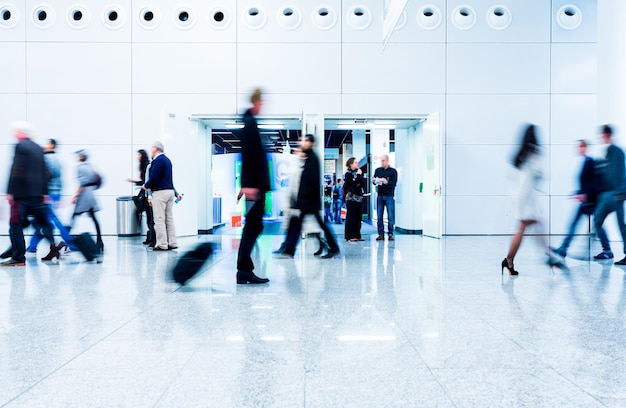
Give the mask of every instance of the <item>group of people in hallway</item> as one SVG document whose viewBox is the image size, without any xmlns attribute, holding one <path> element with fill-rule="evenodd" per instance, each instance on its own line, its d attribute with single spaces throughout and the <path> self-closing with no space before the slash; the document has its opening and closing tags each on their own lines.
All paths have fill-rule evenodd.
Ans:
<svg viewBox="0 0 626 408">
<path fill-rule="evenodd" d="M 578 150 L 582 160 L 582 167 L 579 178 L 580 188 L 573 196 L 579 203 L 568 231 L 561 245 L 556 248 L 549 247 L 544 234 L 537 235 L 541 247 L 545 249 L 547 256 L 547 262 L 550 266 L 563 267 L 563 261 L 566 256 L 580 220 L 584 215 L 593 216 L 593 226 L 603 250 L 592 258 L 599 261 L 612 260 L 614 257 L 607 234 L 603 225 L 608 215 L 615 212 L 624 247 L 626 254 L 626 230 L 623 203 L 626 198 L 626 173 L 625 156 L 623 150 L 614 144 L 612 126 L 603 125 L 600 131 L 602 143 L 607 147 L 604 157 L 595 160 L 587 155 L 588 142 L 584 140 L 578 140 Z M 519 149 L 513 159 L 513 166 L 518 170 L 517 181 L 512 196 L 515 207 L 515 216 L 519 223 L 518 228 L 512 239 L 507 255 L 502 262 L 502 272 L 506 269 L 510 275 L 519 275 L 514 265 L 514 260 L 528 227 L 540 227 L 540 217 L 536 195 L 539 183 L 543 176 L 540 146 L 535 125 L 528 125 L 525 129 Z M 614 264 L 626 266 L 626 256 Z"/>
<path fill-rule="evenodd" d="M 305 134 L 302 139 L 298 153 L 302 155 L 302 164 L 298 179 L 298 187 L 289 206 L 298 212 L 288 217 L 286 238 L 281 247 L 274 253 L 282 257 L 293 258 L 305 217 L 312 216 L 323 232 L 328 250 L 326 254 L 322 255 L 322 247 L 315 253 L 325 259 L 332 259 L 340 254 L 340 249 L 336 240 L 325 221 L 333 219 L 337 223 L 341 223 L 341 209 L 344 202 L 346 207 L 345 239 L 350 242 L 363 241 L 361 234 L 362 208 L 366 182 L 355 158 L 349 158 L 346 164 L 348 169 L 343 180 L 339 179 L 337 183 L 338 188 L 322 189 L 320 161 L 314 150 L 316 140 L 313 134 Z M 263 218 L 266 193 L 271 190 L 267 160 L 263 147 L 255 116 L 259 114 L 263 103 L 261 90 L 257 88 L 251 96 L 252 107 L 245 112 L 243 119 L 244 126 L 241 133 L 242 155 L 241 189 L 236 200 L 245 197 L 248 210 L 238 252 L 236 280 L 238 284 L 262 284 L 270 281 L 266 278 L 261 278 L 254 273 L 254 264 L 251 257 L 251 252 L 255 242 L 263 230 Z M 384 237 L 383 211 L 387 207 L 388 219 L 388 238 L 393 241 L 394 215 L 393 195 L 397 180 L 397 172 L 389 166 L 389 158 L 385 155 L 381 161 L 382 167 L 376 170 L 371 182 L 378 186 L 378 222 L 379 236 Z M 332 199 L 333 209 L 333 216 L 328 216 L 325 209 L 325 220 L 321 219 L 322 198 L 327 195 Z"/>
<path fill-rule="evenodd" d="M 82 214 L 87 214 L 93 222 L 96 233 L 96 245 L 101 253 L 105 252 L 101 229 L 96 214 L 100 208 L 94 192 L 102 185 L 102 178 L 93 168 L 88 160 L 88 153 L 83 149 L 75 152 L 78 162 L 76 167 L 77 189 L 70 201 L 74 206 L 69 225 L 62 223 L 55 213 L 61 202 L 62 184 L 62 165 L 56 153 L 57 141 L 49 138 L 43 147 L 33 141 L 33 130 L 31 124 L 24 122 L 18 122 L 13 125 L 15 136 L 17 140 L 7 188 L 7 198 L 10 208 L 9 233 L 11 246 L 0 254 L 0 258 L 7 259 L 0 263 L 1 266 L 24 266 L 26 261 L 26 252 L 36 253 L 38 244 L 44 238 L 49 242 L 50 248 L 48 255 L 42 257 L 42 261 L 58 260 L 62 254 L 77 248 L 70 232 L 74 226 L 75 219 Z M 168 158 L 163 154 L 164 148 L 161 142 L 157 142 L 151 147 L 153 160 L 151 165 L 144 149 L 137 152 L 140 163 L 140 180 L 131 180 L 141 188 L 140 195 L 145 198 L 138 201 L 138 212 L 147 212 L 148 234 L 145 244 L 150 244 L 149 248 L 157 251 L 177 248 L 175 227 L 173 222 L 172 203 L 183 198 L 173 188 L 172 165 Z M 34 231 L 30 243 L 26 248 L 23 228 L 33 225 Z M 53 232 L 54 228 L 58 229 L 63 240 L 55 244 Z"/>
<path fill-rule="evenodd" d="M 99 187 L 101 180 L 87 161 L 88 155 L 83 149 L 76 152 L 79 163 L 77 167 L 77 178 L 79 186 L 71 201 L 75 204 L 70 226 L 63 225 L 54 213 L 60 202 L 62 186 L 62 166 L 56 155 L 57 141 L 49 138 L 43 147 L 32 141 L 33 133 L 32 126 L 26 122 L 13 123 L 14 134 L 17 141 L 7 187 L 7 198 L 10 207 L 9 234 L 11 246 L 0 255 L 5 261 L 1 262 L 0 266 L 25 266 L 25 252 L 36 252 L 38 243 L 44 238 L 49 242 L 49 253 L 41 259 L 47 261 L 60 258 L 62 252 L 72 246 L 72 239 L 69 234 L 75 218 L 81 214 L 88 213 L 93 220 L 97 233 L 97 243 L 103 251 L 102 236 L 95 212 L 100 211 L 92 191 Z M 23 229 L 32 224 L 35 230 L 28 248 L 26 247 Z M 54 226 L 58 229 L 65 240 L 56 245 L 54 240 L 53 231 Z"/>
</svg>

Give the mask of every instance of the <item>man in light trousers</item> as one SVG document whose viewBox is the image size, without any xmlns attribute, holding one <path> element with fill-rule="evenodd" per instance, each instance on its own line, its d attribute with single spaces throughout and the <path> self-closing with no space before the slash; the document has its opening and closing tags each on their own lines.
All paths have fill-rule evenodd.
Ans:
<svg viewBox="0 0 626 408">
<path fill-rule="evenodd" d="M 178 248 L 173 217 L 173 205 L 175 198 L 182 199 L 182 197 L 175 192 L 173 183 L 172 170 L 172 162 L 164 155 L 164 145 L 160 142 L 155 142 L 151 149 L 153 160 L 150 167 L 148 179 L 142 188 L 146 190 L 152 190 L 152 196 L 151 205 L 153 210 L 156 241 L 153 251 L 165 251 Z"/>
</svg>

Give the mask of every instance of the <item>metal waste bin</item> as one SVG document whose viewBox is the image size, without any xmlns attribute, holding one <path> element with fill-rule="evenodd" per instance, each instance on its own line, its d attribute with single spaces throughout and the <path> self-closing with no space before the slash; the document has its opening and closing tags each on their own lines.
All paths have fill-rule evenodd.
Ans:
<svg viewBox="0 0 626 408">
<path fill-rule="evenodd" d="M 122 196 L 116 198 L 117 228 L 117 235 L 121 237 L 140 236 L 140 226 L 138 222 L 135 203 L 134 205 L 133 196 Z"/>
</svg>

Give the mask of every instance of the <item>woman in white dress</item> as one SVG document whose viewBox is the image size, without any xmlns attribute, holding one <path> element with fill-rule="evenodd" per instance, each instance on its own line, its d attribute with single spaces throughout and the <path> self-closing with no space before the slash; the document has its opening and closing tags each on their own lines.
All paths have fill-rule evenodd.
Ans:
<svg viewBox="0 0 626 408">
<path fill-rule="evenodd" d="M 508 254 L 501 264 L 503 272 L 506 267 L 510 275 L 518 275 L 518 271 L 514 270 L 514 259 L 520 247 L 525 232 L 528 227 L 539 224 L 539 214 L 537 202 L 537 195 L 538 185 L 543 176 L 541 161 L 540 148 L 537 139 L 535 126 L 531 124 L 526 127 L 520 148 L 513 161 L 513 165 L 518 171 L 517 183 L 514 188 L 512 196 L 516 219 L 519 219 L 519 227 L 512 239 Z M 542 247 L 548 250 L 547 244 L 543 236 L 538 236 Z M 557 265 L 550 257 L 549 261 L 550 265 Z"/>
</svg>

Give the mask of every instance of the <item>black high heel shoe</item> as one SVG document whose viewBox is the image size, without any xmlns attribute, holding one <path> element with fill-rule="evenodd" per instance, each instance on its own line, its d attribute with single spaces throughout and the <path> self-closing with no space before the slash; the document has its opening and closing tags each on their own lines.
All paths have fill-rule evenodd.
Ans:
<svg viewBox="0 0 626 408">
<path fill-rule="evenodd" d="M 318 256 L 322 254 L 325 251 L 323 250 L 329 249 L 329 247 L 325 240 L 320 237 L 319 240 L 319 248 L 314 254 L 314 256 Z"/>
<path fill-rule="evenodd" d="M 519 273 L 518 271 L 514 270 L 514 267 L 510 267 L 508 264 L 507 258 L 504 258 L 504 259 L 501 264 L 502 268 L 501 273 L 503 276 L 503 272 L 505 268 L 508 270 L 509 275 L 518 275 Z"/>
<path fill-rule="evenodd" d="M 55 244 L 51 244 L 50 247 L 50 252 L 44 257 L 40 259 L 43 261 L 50 261 L 55 258 L 57 258 L 57 261 L 60 257 L 60 253 Z"/>
</svg>

